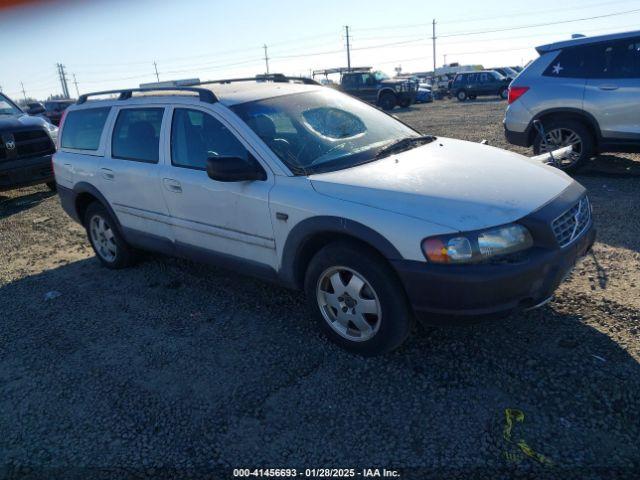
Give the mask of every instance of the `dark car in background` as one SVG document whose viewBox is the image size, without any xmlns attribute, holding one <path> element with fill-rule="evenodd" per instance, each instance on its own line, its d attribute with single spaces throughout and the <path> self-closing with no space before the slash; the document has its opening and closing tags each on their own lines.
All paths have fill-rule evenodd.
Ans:
<svg viewBox="0 0 640 480">
<path fill-rule="evenodd" d="M 512 80 L 516 78 L 519 73 L 520 72 L 516 70 L 511 67 L 497 67 L 495 68 L 491 68 L 490 70 L 498 72 L 500 74 L 506 78 L 510 80 Z"/>
<path fill-rule="evenodd" d="M 508 98 L 508 89 L 510 80 L 493 70 L 483 70 L 485 71 L 465 72 L 457 74 L 451 84 L 450 93 L 460 101 L 464 101 L 468 99 L 474 99 L 479 96 L 492 96 L 496 95 L 505 100 Z"/>
<path fill-rule="evenodd" d="M 397 106 L 405 108 L 409 106 L 415 102 L 418 88 L 416 82 L 406 78 L 390 79 L 385 73 L 378 71 L 373 71 L 368 68 L 362 68 L 360 69 L 353 69 L 342 74 L 341 83 L 341 90 L 360 99 L 378 106 L 385 110 L 391 110 Z"/>
<path fill-rule="evenodd" d="M 418 89 L 415 102 L 418 103 L 430 103 L 434 101 L 432 90 L 430 85 L 425 83 L 419 83 Z"/>
<path fill-rule="evenodd" d="M 44 102 L 45 111 L 43 114 L 53 125 L 59 126 L 62 115 L 65 110 L 71 105 L 75 103 L 75 100 L 62 100 L 48 101 Z"/>
<path fill-rule="evenodd" d="M 55 189 L 55 184 L 51 161 L 57 139 L 58 128 L 43 118 L 26 114 L 12 101 L 0 92 L 0 192 L 20 187 L 44 183 L 51 189 Z"/>
</svg>

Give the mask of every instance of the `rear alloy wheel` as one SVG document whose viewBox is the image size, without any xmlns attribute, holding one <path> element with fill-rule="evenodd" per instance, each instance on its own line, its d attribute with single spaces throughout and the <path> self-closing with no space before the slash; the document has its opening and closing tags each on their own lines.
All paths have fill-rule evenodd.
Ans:
<svg viewBox="0 0 640 480">
<path fill-rule="evenodd" d="M 460 90 L 456 95 L 458 101 L 462 102 L 466 100 L 467 98 L 467 92 L 464 90 Z"/>
<path fill-rule="evenodd" d="M 555 166 L 565 171 L 571 172 L 580 168 L 590 157 L 594 150 L 594 143 L 592 135 L 584 125 L 575 121 L 568 120 L 563 122 L 552 122 L 545 124 L 546 142 L 543 142 L 542 138 L 539 134 L 534 141 L 534 153 L 539 154 L 544 153 L 568 146 L 572 146 L 572 151 L 565 159 L 560 159 Z"/>
<path fill-rule="evenodd" d="M 409 334 L 413 319 L 404 290 L 394 271 L 378 253 L 362 245 L 348 241 L 340 241 L 328 245 L 319 251 L 310 261 L 305 277 L 305 291 L 310 312 L 316 317 L 323 332 L 333 341 L 347 350 L 364 355 L 376 355 L 390 351 L 401 345 Z"/>
<path fill-rule="evenodd" d="M 92 203 L 87 209 L 85 216 L 85 227 L 91 244 L 97 257 L 103 265 L 109 268 L 116 269 L 124 268 L 132 264 L 134 260 L 134 251 L 126 242 L 119 232 L 113 219 L 106 209 L 100 203 Z"/>
</svg>

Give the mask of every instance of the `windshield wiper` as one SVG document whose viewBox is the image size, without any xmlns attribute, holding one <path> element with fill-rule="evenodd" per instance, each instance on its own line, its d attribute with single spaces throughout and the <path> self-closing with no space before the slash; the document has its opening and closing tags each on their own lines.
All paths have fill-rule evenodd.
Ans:
<svg viewBox="0 0 640 480">
<path fill-rule="evenodd" d="M 391 154 L 409 150 L 418 146 L 427 144 L 435 140 L 436 137 L 429 135 L 423 135 L 425 136 L 407 137 L 398 140 L 384 147 L 377 153 L 375 158 L 381 158 Z"/>
</svg>

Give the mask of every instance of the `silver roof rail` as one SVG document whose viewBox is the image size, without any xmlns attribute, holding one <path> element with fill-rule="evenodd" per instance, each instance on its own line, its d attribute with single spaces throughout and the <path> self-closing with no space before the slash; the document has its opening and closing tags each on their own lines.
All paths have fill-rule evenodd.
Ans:
<svg viewBox="0 0 640 480">
<path fill-rule="evenodd" d="M 203 81 L 196 84 L 197 85 L 203 85 L 216 83 L 219 84 L 227 84 L 237 82 L 250 82 L 248 81 L 265 82 L 270 81 L 276 83 L 287 83 L 291 81 L 298 82 L 309 85 L 319 85 L 321 84 L 311 78 L 305 77 L 288 76 L 278 73 L 273 74 L 260 74 L 253 77 L 248 77 L 212 80 Z"/>
<path fill-rule="evenodd" d="M 138 88 L 134 88 L 113 90 L 94 92 L 81 95 L 78 99 L 77 104 L 83 104 L 92 96 L 115 94 L 119 94 L 118 100 L 126 100 L 132 98 L 133 93 L 158 92 L 164 91 L 191 92 L 198 93 L 200 101 L 208 103 L 216 103 L 218 100 L 214 93 L 210 90 L 202 88 L 179 86 L 171 87 L 160 87 Z"/>
</svg>

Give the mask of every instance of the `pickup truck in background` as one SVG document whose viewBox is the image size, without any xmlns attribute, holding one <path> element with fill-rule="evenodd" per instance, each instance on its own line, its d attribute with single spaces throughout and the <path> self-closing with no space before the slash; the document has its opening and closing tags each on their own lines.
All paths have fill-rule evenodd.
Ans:
<svg viewBox="0 0 640 480">
<path fill-rule="evenodd" d="M 375 105 L 387 111 L 391 110 L 397 106 L 405 108 L 415 103 L 418 87 L 417 83 L 405 78 L 398 78 L 392 79 L 380 71 L 375 71 L 370 67 L 360 67 L 348 69 L 342 68 L 313 71 L 314 78 L 317 75 L 328 75 L 334 73 L 340 73 L 340 82 L 337 88 L 343 92 Z"/>
<path fill-rule="evenodd" d="M 4 191 L 25 186 L 46 183 L 51 190 L 55 190 L 56 186 L 51 161 L 57 139 L 58 128 L 41 117 L 31 116 L 22 111 L 16 104 L 0 92 L 0 191 Z"/>
</svg>

